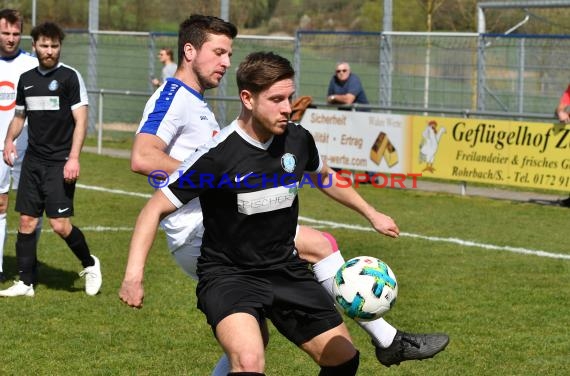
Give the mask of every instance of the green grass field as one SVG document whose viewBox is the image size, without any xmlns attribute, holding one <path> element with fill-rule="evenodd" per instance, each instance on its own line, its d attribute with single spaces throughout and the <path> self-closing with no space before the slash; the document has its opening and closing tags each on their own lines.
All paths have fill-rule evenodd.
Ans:
<svg viewBox="0 0 570 376">
<path fill-rule="evenodd" d="M 375 189 L 367 185 L 359 190 L 375 206 L 396 219 L 403 233 L 399 239 L 389 239 L 369 231 L 364 219 L 308 188 L 301 191 L 302 217 L 335 235 L 346 258 L 364 254 L 379 257 L 392 267 L 400 284 L 398 303 L 385 318 L 399 328 L 409 331 L 444 331 L 452 337 L 448 348 L 436 358 L 421 362 L 409 362 L 387 369 L 376 362 L 368 337 L 352 322 L 348 322 L 354 340 L 361 353 L 360 375 L 564 375 L 570 368 L 570 335 L 566 329 L 569 315 L 570 255 L 567 236 L 570 210 L 563 208 L 414 191 Z M 85 154 L 82 159 L 81 187 L 101 187 L 114 190 L 109 192 L 77 188 L 75 224 L 83 229 L 94 254 L 100 258 L 104 275 L 103 291 L 96 297 L 86 296 L 77 274 L 81 267 L 61 240 L 46 228 L 39 243 L 40 281 L 34 298 L 5 298 L 0 300 L 0 375 L 208 375 L 221 352 L 202 313 L 196 309 L 195 284 L 177 268 L 166 249 L 164 234 L 159 233 L 147 265 L 144 309 L 136 310 L 121 304 L 117 294 L 123 275 L 132 225 L 146 199 L 127 192 L 150 194 L 152 190 L 144 177 L 130 173 L 128 160 Z M 319 367 L 271 328 L 271 338 L 267 353 L 267 375 L 316 375 Z M 11 232 L 6 242 L 4 268 L 10 278 L 16 275 L 14 243 L 17 220 L 11 201 L 8 227 Z M 6 282 L 0 287 L 7 288 L 12 282 Z"/>
</svg>

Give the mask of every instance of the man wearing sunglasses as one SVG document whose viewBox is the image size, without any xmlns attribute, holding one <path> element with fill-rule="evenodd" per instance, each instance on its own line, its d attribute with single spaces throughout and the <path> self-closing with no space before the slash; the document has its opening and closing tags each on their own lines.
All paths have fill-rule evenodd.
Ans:
<svg viewBox="0 0 570 376">
<path fill-rule="evenodd" d="M 361 104 L 369 104 L 363 87 L 359 77 L 355 74 L 351 73 L 350 66 L 347 62 L 339 62 L 336 66 L 335 74 L 331 78 L 328 89 L 327 96 L 327 102 L 330 104 L 350 105 L 354 103 Z M 344 110 L 349 110 L 349 108 L 338 108 Z"/>
</svg>

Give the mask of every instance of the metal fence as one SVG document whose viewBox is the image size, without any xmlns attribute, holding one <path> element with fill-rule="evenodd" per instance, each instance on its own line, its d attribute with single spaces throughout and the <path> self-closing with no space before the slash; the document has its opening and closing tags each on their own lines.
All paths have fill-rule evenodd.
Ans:
<svg viewBox="0 0 570 376">
<path fill-rule="evenodd" d="M 570 81 L 565 59 L 570 55 L 570 36 L 504 35 L 465 33 L 345 33 L 299 32 L 297 37 L 300 48 L 300 77 L 299 88 L 303 93 L 324 99 L 328 82 L 316 73 L 325 65 L 331 77 L 335 62 L 341 60 L 350 62 L 352 71 L 360 76 L 370 101 L 385 110 L 394 109 L 446 114 L 460 112 L 464 113 L 511 117 L 551 119 L 559 98 Z"/>
<path fill-rule="evenodd" d="M 207 92 L 208 99 L 221 124 L 227 124 L 236 116 L 239 106 L 235 81 L 235 68 L 245 55 L 253 51 L 270 50 L 280 53 L 293 61 L 297 74 L 296 86 L 298 95 L 312 95 L 316 106 L 324 106 L 328 84 L 338 61 L 349 61 L 353 72 L 360 76 L 373 110 L 397 113 L 423 112 L 441 115 L 458 115 L 553 120 L 553 112 L 560 96 L 570 80 L 567 73 L 566 59 L 570 56 L 570 36 L 502 35 L 467 33 L 407 33 L 401 32 L 379 33 L 300 31 L 293 37 L 239 36 L 234 43 L 233 63 L 220 88 Z M 67 32 L 61 59 L 83 73 L 90 95 L 90 131 L 94 131 L 98 124 L 135 124 L 139 121 L 145 101 L 152 91 L 150 77 L 159 75 L 161 67 L 156 55 L 161 47 L 171 47 L 176 51 L 177 35 L 161 33 L 99 32 L 72 31 Z"/>
</svg>

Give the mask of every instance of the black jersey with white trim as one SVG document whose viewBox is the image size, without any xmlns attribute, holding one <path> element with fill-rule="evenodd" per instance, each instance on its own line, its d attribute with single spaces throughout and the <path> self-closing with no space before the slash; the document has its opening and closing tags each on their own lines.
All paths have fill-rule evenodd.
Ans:
<svg viewBox="0 0 570 376">
<path fill-rule="evenodd" d="M 50 161 L 65 161 L 71 149 L 75 122 L 72 112 L 74 109 L 88 104 L 87 93 L 82 77 L 77 70 L 61 63 L 53 69 L 48 71 L 42 71 L 37 67 L 22 74 L 18 83 L 16 102 L 16 110 L 24 110 L 28 119 L 28 127 L 29 143 L 27 151 L 29 155 Z"/>
<path fill-rule="evenodd" d="M 199 195 L 202 208 L 205 231 L 202 244 L 202 255 L 199 261 L 199 272 L 206 272 L 209 266 L 232 265 L 241 268 L 266 268 L 290 260 L 294 250 L 294 242 L 298 213 L 298 200 L 297 193 L 299 182 L 306 177 L 305 172 L 320 172 L 322 163 L 312 135 L 298 124 L 289 123 L 284 133 L 273 137 L 263 144 L 250 138 L 234 121 L 207 144 L 201 147 L 182 164 L 180 170 L 173 175 L 171 182 L 162 192 L 178 207 Z"/>
</svg>

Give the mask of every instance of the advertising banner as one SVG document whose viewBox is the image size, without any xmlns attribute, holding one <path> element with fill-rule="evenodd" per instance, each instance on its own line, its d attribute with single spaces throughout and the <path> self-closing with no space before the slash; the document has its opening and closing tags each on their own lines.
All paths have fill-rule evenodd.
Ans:
<svg viewBox="0 0 570 376">
<path fill-rule="evenodd" d="M 427 116 L 380 114 L 367 112 L 307 109 L 301 122 L 313 135 L 321 154 L 330 166 L 346 170 L 398 174 L 405 174 L 451 180 L 563 191 L 570 191 L 570 125 L 503 120 L 454 118 Z"/>
<path fill-rule="evenodd" d="M 312 133 L 320 153 L 330 166 L 348 170 L 393 173 L 406 173 L 411 170 L 410 149 L 411 135 L 410 116 L 372 113 L 368 112 L 329 110 L 307 109 L 302 119 L 301 124 Z"/>
<path fill-rule="evenodd" d="M 422 176 L 464 181 L 548 189 L 563 190 L 570 190 L 570 127 L 556 124 L 493 120 L 414 116 L 412 122 L 412 169 L 416 172 L 421 172 Z"/>
</svg>

